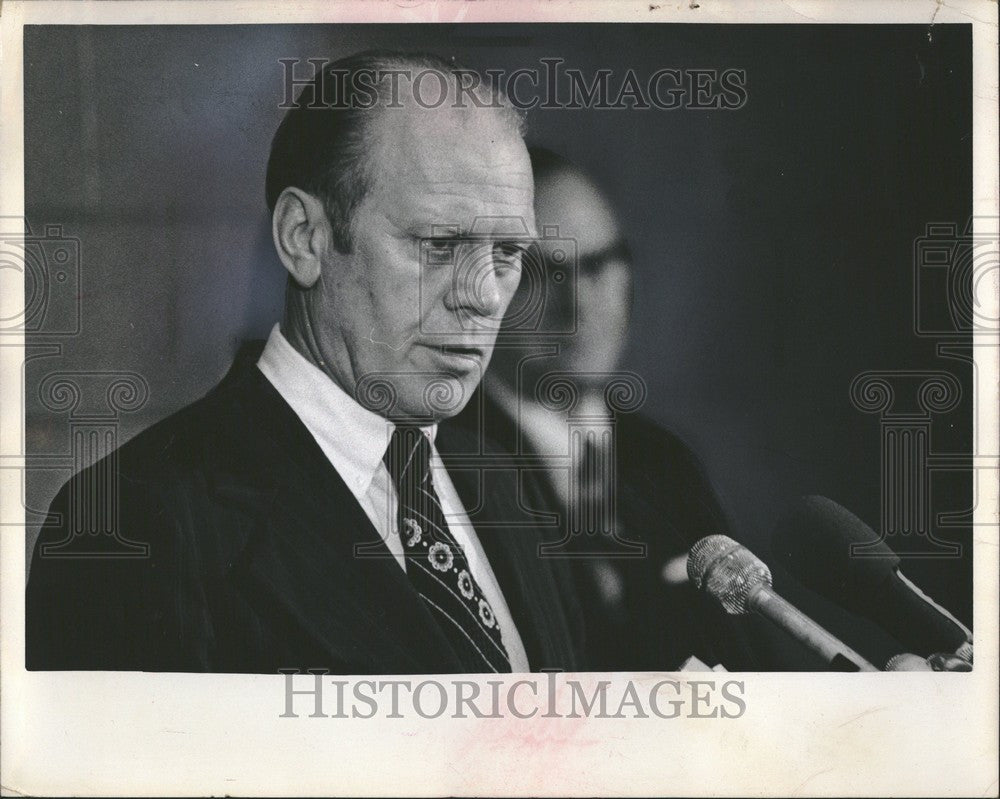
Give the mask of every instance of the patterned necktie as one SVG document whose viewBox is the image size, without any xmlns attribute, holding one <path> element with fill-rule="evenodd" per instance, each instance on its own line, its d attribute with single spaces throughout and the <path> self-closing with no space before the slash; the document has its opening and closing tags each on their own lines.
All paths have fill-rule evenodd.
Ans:
<svg viewBox="0 0 1000 799">
<path fill-rule="evenodd" d="M 397 528 L 402 540 L 408 575 L 414 587 L 435 617 L 469 672 L 511 672 L 511 667 L 494 612 L 472 575 L 465 554 L 450 533 L 433 482 L 430 469 L 430 442 L 418 427 L 396 427 L 383 460 L 397 490 L 398 500 Z"/>
</svg>

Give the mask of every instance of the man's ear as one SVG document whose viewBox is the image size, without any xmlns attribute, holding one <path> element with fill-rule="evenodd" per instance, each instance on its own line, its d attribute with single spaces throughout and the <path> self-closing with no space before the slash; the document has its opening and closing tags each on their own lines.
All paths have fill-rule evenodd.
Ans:
<svg viewBox="0 0 1000 799">
<path fill-rule="evenodd" d="M 328 251 L 332 232 L 322 202 L 311 194 L 294 187 L 287 187 L 278 198 L 272 217 L 272 234 L 275 247 L 279 257 L 291 276 L 301 288 L 310 288 L 320 276 L 324 254 Z"/>
</svg>

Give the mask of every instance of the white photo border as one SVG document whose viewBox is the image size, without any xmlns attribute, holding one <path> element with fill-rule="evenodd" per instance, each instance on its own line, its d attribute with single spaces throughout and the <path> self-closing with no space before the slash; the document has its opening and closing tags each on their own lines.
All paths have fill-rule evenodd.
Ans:
<svg viewBox="0 0 1000 799">
<path fill-rule="evenodd" d="M 401 706 L 403 718 L 284 718 L 284 676 L 159 674 L 103 672 L 41 673 L 24 670 L 24 564 L 22 460 L 4 455 L 0 477 L 0 609 L 2 628 L 0 723 L 3 795 L 484 795 L 997 795 L 998 611 L 997 458 L 977 469 L 974 559 L 976 666 L 972 673 L 781 674 L 726 674 L 742 683 L 747 709 L 739 718 L 617 719 L 573 718 L 425 719 Z M 214 2 L 5 2 L 0 5 L 3 123 L 0 127 L 0 216 L 24 217 L 22 26 L 30 24 L 164 24 L 566 21 L 677 23 L 968 23 L 973 27 L 974 215 L 985 220 L 998 217 L 997 3 L 987 1 L 755 2 L 544 2 Z M 23 440 L 23 339 L 5 337 L 0 348 L 0 441 Z M 976 441 L 997 441 L 998 346 L 977 339 L 976 354 Z M 646 690 L 665 677 L 686 681 L 691 675 L 615 675 L 576 675 L 585 687 L 607 678 L 613 689 L 631 680 Z M 0 318 L 8 319 L 21 311 L 24 291 L 0 294 Z M 996 285 L 985 317 L 998 318 Z M 504 690 L 520 678 L 507 676 Z"/>
</svg>

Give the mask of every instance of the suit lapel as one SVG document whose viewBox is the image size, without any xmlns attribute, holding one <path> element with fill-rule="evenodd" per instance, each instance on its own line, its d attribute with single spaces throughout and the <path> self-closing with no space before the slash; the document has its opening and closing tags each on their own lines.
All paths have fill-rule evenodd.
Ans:
<svg viewBox="0 0 1000 799">
<path fill-rule="evenodd" d="M 232 473 L 219 478 L 213 490 L 218 500 L 242 521 L 232 526 L 240 532 L 227 541 L 233 578 L 247 580 L 247 592 L 261 608 L 281 608 L 288 623 L 313 644 L 309 650 L 323 653 L 326 663 L 289 663 L 288 667 L 327 667 L 339 673 L 452 673 L 462 671 L 462 663 L 359 504 L 301 421 L 253 364 L 233 372 L 222 385 L 233 392 L 232 451 L 237 452 Z M 539 533 L 518 500 L 518 472 L 509 466 L 497 469 L 496 451 L 468 460 L 470 452 L 481 452 L 478 442 L 455 425 L 443 424 L 438 434 L 438 447 L 491 565 L 522 637 L 532 670 L 575 667 L 578 644 L 569 633 L 578 622 L 570 617 L 577 606 L 568 599 L 558 562 L 538 557 Z"/>
<path fill-rule="evenodd" d="M 240 560 L 258 602 L 278 604 L 307 637 L 329 656 L 330 663 L 292 664 L 288 667 L 323 667 L 356 673 L 403 673 L 459 671 L 460 663 L 398 564 L 354 496 L 297 416 L 259 372 L 249 377 L 243 409 L 251 416 L 258 458 L 236 482 L 245 488 L 228 494 L 231 502 L 242 503 L 257 522 Z"/>
</svg>

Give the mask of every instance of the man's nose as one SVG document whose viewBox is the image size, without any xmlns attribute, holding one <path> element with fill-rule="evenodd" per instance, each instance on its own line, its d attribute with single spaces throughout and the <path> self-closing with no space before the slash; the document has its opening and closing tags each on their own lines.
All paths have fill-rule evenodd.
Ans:
<svg viewBox="0 0 1000 799">
<path fill-rule="evenodd" d="M 504 309 L 504 295 L 497 273 L 497 268 L 491 244 L 470 248 L 460 257 L 455 269 L 452 296 L 453 311 L 461 309 L 486 318 L 499 318 Z"/>
</svg>

